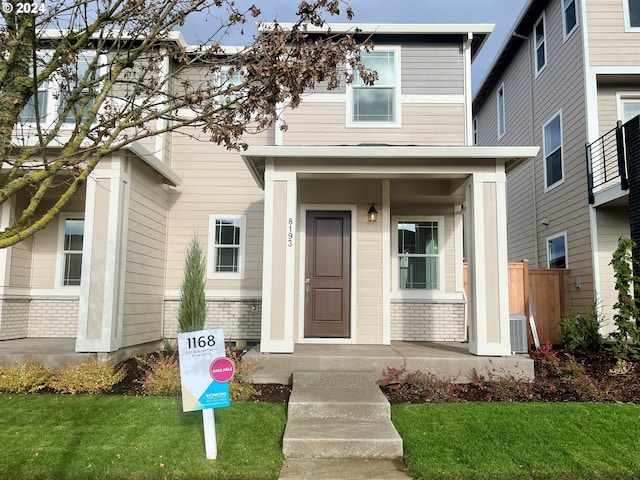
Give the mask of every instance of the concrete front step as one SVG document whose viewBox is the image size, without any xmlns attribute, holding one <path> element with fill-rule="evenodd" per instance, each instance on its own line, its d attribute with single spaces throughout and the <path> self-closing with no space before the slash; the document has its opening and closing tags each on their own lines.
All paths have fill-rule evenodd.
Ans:
<svg viewBox="0 0 640 480">
<path fill-rule="evenodd" d="M 390 406 L 385 396 L 375 384 L 371 384 L 368 388 L 358 387 L 360 388 L 325 386 L 302 386 L 295 384 L 289 401 L 288 414 L 289 420 L 302 419 L 337 419 L 363 421 L 390 420 Z"/>
<path fill-rule="evenodd" d="M 380 377 L 376 372 L 368 371 L 351 371 L 347 370 L 341 371 L 313 370 L 301 370 L 293 372 L 293 386 L 297 385 L 302 387 L 307 386 L 343 387 L 358 388 L 371 388 L 371 386 L 376 384 Z"/>
<path fill-rule="evenodd" d="M 409 480 L 410 477 L 404 462 L 400 459 L 299 459 L 288 458 L 284 460 L 279 480 L 336 480 L 340 479 L 349 480 Z"/>
<path fill-rule="evenodd" d="M 310 420 L 288 420 L 283 440 L 283 453 L 287 456 L 295 458 L 364 458 L 391 459 L 401 457 L 403 453 L 402 440 L 390 420 L 384 421 L 351 421 L 320 419 Z"/>
</svg>

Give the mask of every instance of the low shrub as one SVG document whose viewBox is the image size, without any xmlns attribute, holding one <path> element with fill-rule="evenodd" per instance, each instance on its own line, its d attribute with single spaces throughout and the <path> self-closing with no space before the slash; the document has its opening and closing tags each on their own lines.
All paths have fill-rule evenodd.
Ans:
<svg viewBox="0 0 640 480">
<path fill-rule="evenodd" d="M 174 355 L 161 355 L 152 355 L 145 359 L 141 357 L 136 357 L 138 364 L 138 368 L 144 370 L 144 375 L 141 381 L 143 390 L 147 395 L 168 396 L 179 395 L 181 391 L 181 382 L 178 358 Z"/>
<path fill-rule="evenodd" d="M 556 353 L 553 349 L 553 345 L 550 343 L 545 344 L 541 345 L 534 351 L 530 353 L 530 357 L 534 359 L 539 361 L 542 365 L 551 371 L 551 373 L 559 373 L 560 361 Z"/>
<path fill-rule="evenodd" d="M 229 383 L 229 390 L 231 401 L 247 401 L 258 394 L 258 393 L 251 383 L 245 381 L 245 377 L 255 370 L 255 362 L 243 357 L 242 352 L 238 352 L 234 350 L 227 349 L 226 353 L 228 358 L 232 360 L 234 364 L 235 370 L 234 376 Z"/>
<path fill-rule="evenodd" d="M 560 339 L 568 350 L 590 353 L 596 353 L 602 351 L 604 344 L 604 339 L 600 333 L 601 328 L 603 324 L 603 319 L 599 314 L 596 304 L 592 304 L 586 313 L 582 314 L 577 314 L 573 312 L 566 313 L 562 318 L 560 324 Z"/>
<path fill-rule="evenodd" d="M 51 375 L 51 371 L 39 363 L 28 360 L 21 364 L 17 364 L 10 367 L 0 368 L 0 391 L 8 393 L 35 393 L 41 390 L 47 386 Z"/>
<path fill-rule="evenodd" d="M 84 393 L 93 394 L 109 392 L 113 387 L 125 378 L 125 371 L 113 362 L 101 362 L 97 359 L 93 359 L 88 362 L 80 364 L 70 364 L 54 374 L 49 381 L 49 387 L 58 392 L 71 394 Z"/>
</svg>

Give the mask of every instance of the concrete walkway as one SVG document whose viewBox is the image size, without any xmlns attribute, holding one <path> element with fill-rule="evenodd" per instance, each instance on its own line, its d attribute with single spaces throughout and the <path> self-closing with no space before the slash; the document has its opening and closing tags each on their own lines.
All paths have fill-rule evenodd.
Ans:
<svg viewBox="0 0 640 480">
<path fill-rule="evenodd" d="M 371 372 L 297 371 L 293 373 L 293 387 L 288 406 L 288 420 L 283 439 L 283 452 L 285 459 L 280 476 L 280 480 L 317 479 L 367 479 L 405 479 L 409 478 L 401 458 L 403 454 L 402 441 L 391 421 L 389 404 L 377 385 L 377 375 Z"/>
</svg>

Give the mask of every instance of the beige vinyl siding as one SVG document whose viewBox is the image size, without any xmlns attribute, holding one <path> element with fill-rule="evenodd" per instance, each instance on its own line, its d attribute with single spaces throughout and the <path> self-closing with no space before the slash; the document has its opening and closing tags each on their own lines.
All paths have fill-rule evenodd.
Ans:
<svg viewBox="0 0 640 480">
<path fill-rule="evenodd" d="M 598 85 L 598 105 L 599 135 L 601 136 L 615 128 L 618 120 L 617 101 L 616 94 L 618 90 L 615 86 L 607 85 Z"/>
<path fill-rule="evenodd" d="M 403 45 L 401 54 L 402 62 L 401 76 L 402 94 L 407 95 L 439 95 L 464 94 L 464 57 L 461 44 L 429 43 Z"/>
<path fill-rule="evenodd" d="M 185 249 L 194 234 L 208 247 L 209 243 L 209 217 L 213 214 L 246 215 L 246 227 L 245 270 L 244 279 L 208 279 L 207 284 L 208 294 L 214 297 L 219 290 L 250 291 L 260 290 L 262 277 L 263 213 L 264 209 L 263 192 L 256 184 L 239 153 L 213 144 L 203 136 L 198 140 L 185 135 L 175 134 L 172 143 L 172 168 L 183 180 L 181 185 L 171 190 L 168 232 L 169 243 L 167 249 L 166 274 L 166 288 L 170 291 L 177 291 L 182 280 Z M 268 140 L 268 133 L 252 136 L 247 141 L 252 145 L 265 145 Z M 199 137 L 200 133 L 192 129 L 185 132 Z"/>
<path fill-rule="evenodd" d="M 608 332 L 613 329 L 613 316 L 615 313 L 613 306 L 617 300 L 617 292 L 615 289 L 615 279 L 613 269 L 610 264 L 613 252 L 617 247 L 619 237 L 623 235 L 629 236 L 629 224 L 628 209 L 624 207 L 612 207 L 610 208 L 599 208 L 596 210 L 598 229 L 598 249 L 600 273 L 601 301 L 602 312 L 608 322 L 604 330 Z"/>
<path fill-rule="evenodd" d="M 590 61 L 592 66 L 601 66 L 640 65 L 640 32 L 625 32 L 623 5 L 623 0 L 587 0 L 588 29 Z"/>
<path fill-rule="evenodd" d="M 42 231 L 36 233 L 33 238 L 33 260 L 31 266 L 31 287 L 37 289 L 52 289 L 60 286 L 60 279 L 55 276 L 63 274 L 58 269 L 59 264 L 58 260 L 61 255 L 61 230 L 60 217 L 56 216 Z M 85 211 L 84 205 L 85 199 L 84 188 L 73 196 L 65 207 L 63 214 L 68 212 L 81 214 Z M 50 208 L 53 204 L 53 197 L 57 197 L 62 192 L 59 188 L 52 192 L 52 199 L 47 199 L 43 206 L 45 208 Z M 63 290 L 70 287 L 62 287 Z"/>
<path fill-rule="evenodd" d="M 402 128 L 368 128 L 346 127 L 346 103 L 303 103 L 298 109 L 288 110 L 284 115 L 289 128 L 284 134 L 284 145 L 352 145 L 366 143 L 437 145 L 464 145 L 465 138 L 464 111 L 464 104 L 446 104 L 402 105 Z"/>
<path fill-rule="evenodd" d="M 124 347 L 156 340 L 161 335 L 162 325 L 164 282 L 164 270 L 166 250 L 166 228 L 168 212 L 167 191 L 165 186 L 159 184 L 159 178 L 139 162 L 134 162 L 131 175 L 126 252 L 125 290 L 122 337 Z"/>
<path fill-rule="evenodd" d="M 10 273 L 9 286 L 15 287 L 30 288 L 33 250 L 33 239 L 29 238 L 22 241 L 12 247 L 11 254 L 11 268 Z"/>
</svg>

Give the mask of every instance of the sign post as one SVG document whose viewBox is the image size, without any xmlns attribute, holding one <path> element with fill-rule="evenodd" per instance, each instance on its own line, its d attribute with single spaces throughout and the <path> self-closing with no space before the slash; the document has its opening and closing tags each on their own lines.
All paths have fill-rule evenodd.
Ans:
<svg viewBox="0 0 640 480">
<path fill-rule="evenodd" d="M 214 408 L 226 407 L 230 405 L 230 400 L 228 384 L 234 373 L 234 363 L 225 356 L 225 347 L 223 329 L 213 329 L 182 333 L 178 335 L 183 412 L 202 410 L 205 442 L 205 451 L 207 459 L 217 459 L 217 447 L 215 427 Z"/>
</svg>

